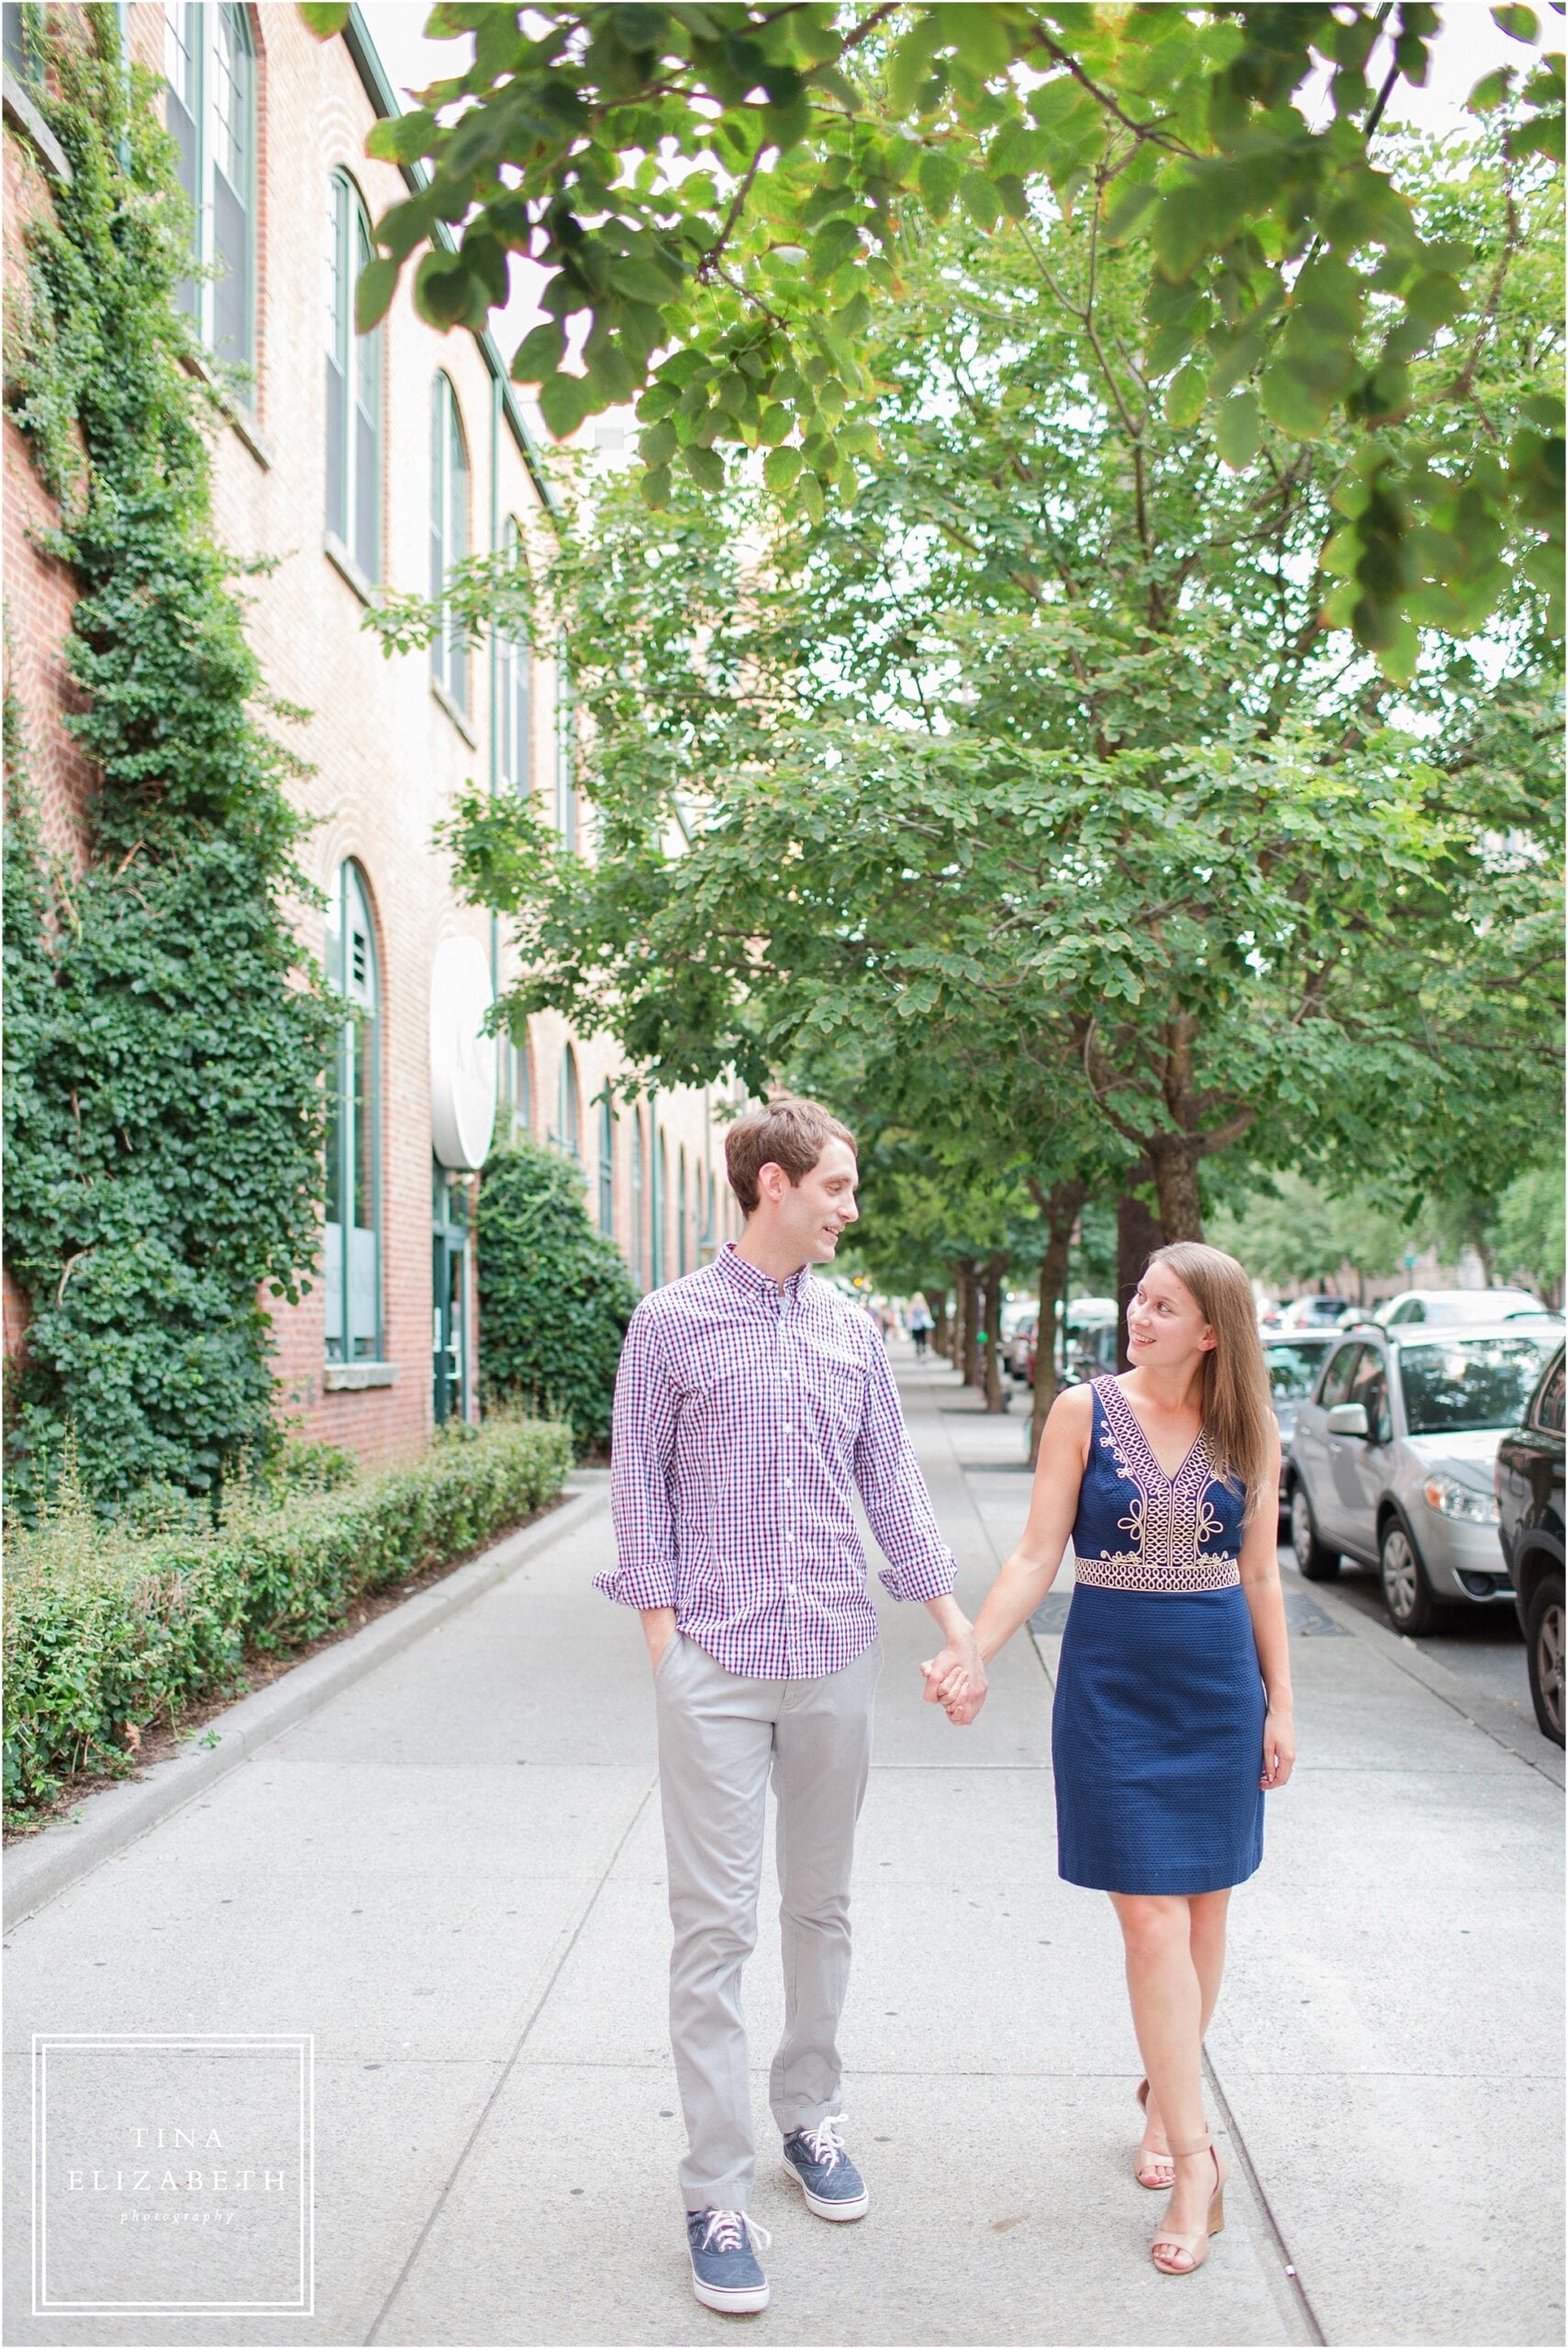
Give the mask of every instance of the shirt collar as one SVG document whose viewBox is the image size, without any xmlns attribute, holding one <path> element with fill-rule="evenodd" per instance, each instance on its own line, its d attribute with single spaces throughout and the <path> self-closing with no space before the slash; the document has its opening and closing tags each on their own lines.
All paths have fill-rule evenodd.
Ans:
<svg viewBox="0 0 1568 2349">
<path fill-rule="evenodd" d="M 726 1241 L 714 1263 L 736 1287 L 755 1298 L 778 1298 L 778 1286 L 772 1277 L 740 1255 L 733 1241 Z M 804 1265 L 784 1284 L 784 1297 L 796 1302 L 810 1274 L 810 1265 Z"/>
</svg>

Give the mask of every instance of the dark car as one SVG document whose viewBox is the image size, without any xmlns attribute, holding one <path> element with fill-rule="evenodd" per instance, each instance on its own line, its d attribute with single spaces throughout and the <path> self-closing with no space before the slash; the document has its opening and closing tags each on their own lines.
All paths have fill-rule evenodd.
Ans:
<svg viewBox="0 0 1568 2349">
<path fill-rule="evenodd" d="M 1532 1394 L 1521 1426 L 1502 1437 L 1494 1471 L 1501 1546 L 1511 1574 L 1519 1621 L 1526 1636 L 1529 1681 L 1538 1723 L 1545 1736 L 1563 1746 L 1564 1533 L 1564 1350 L 1560 1346 Z"/>
<path fill-rule="evenodd" d="M 1298 1406 L 1311 1394 L 1328 1353 L 1337 1340 L 1337 1330 L 1303 1330 L 1291 1331 L 1264 1330 L 1261 1333 L 1271 1386 L 1271 1397 L 1279 1428 L 1282 1459 L 1289 1453 Z M 1288 1521 L 1288 1504 L 1282 1477 L 1281 1522 Z"/>
</svg>

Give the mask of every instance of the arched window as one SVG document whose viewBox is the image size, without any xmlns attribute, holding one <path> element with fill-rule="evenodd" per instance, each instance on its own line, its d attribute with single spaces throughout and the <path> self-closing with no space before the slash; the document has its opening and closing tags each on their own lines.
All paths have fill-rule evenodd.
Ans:
<svg viewBox="0 0 1568 2349">
<path fill-rule="evenodd" d="M 580 1097 L 576 1061 L 573 1048 L 569 1043 L 563 1050 L 561 1064 L 558 1114 L 558 1130 L 555 1138 L 559 1147 L 574 1160 L 581 1157 Z"/>
<path fill-rule="evenodd" d="M 356 187 L 341 171 L 332 174 L 328 212 L 329 256 L 327 375 L 327 527 L 368 582 L 380 577 L 381 438 L 383 347 L 380 326 L 361 337 L 354 332 L 354 289 L 360 273 L 373 256 L 368 218 Z"/>
<path fill-rule="evenodd" d="M 610 1239 L 614 1234 L 614 1156 L 616 1123 L 612 1104 L 607 1094 L 601 1099 L 600 1109 L 598 1174 L 598 1221 L 601 1233 Z"/>
<path fill-rule="evenodd" d="M 634 1115 L 631 1141 L 630 1266 L 634 1279 L 639 1287 L 646 1286 L 646 1263 L 644 1230 L 645 1152 L 642 1113 L 639 1109 Z"/>
<path fill-rule="evenodd" d="M 246 9 L 233 0 L 208 6 L 200 0 L 164 0 L 164 65 L 168 91 L 167 126 L 176 144 L 178 177 L 195 212 L 192 254 L 202 269 L 217 263 L 216 277 L 192 276 L 178 290 L 178 306 L 191 316 L 214 358 L 222 365 L 250 367 L 254 360 L 256 99 L 255 55 Z"/>
<path fill-rule="evenodd" d="M 533 1116 L 530 1055 L 527 1041 L 515 1046 L 511 1057 L 514 1091 L 514 1105 L 518 1125 L 524 1135 L 531 1132 Z"/>
<path fill-rule="evenodd" d="M 469 707 L 467 639 L 462 621 L 445 607 L 447 575 L 454 565 L 467 559 L 470 549 L 470 477 L 467 452 L 456 397 L 450 378 L 443 372 L 436 375 L 432 399 L 430 543 L 430 596 L 440 609 L 440 623 L 431 640 L 430 651 L 432 678 L 464 713 Z"/>
<path fill-rule="evenodd" d="M 666 1275 L 669 1258 L 668 1233 L 669 1199 L 670 1194 L 667 1139 L 663 1131 L 658 1131 L 655 1156 L 657 1183 L 652 1219 L 652 1286 L 662 1285 Z"/>
<path fill-rule="evenodd" d="M 498 740 L 501 783 L 526 797 L 532 790 L 532 653 L 526 632 L 497 631 L 496 692 L 497 705 L 495 716 Z M 506 526 L 505 541 L 509 565 L 521 569 L 526 560 L 520 527 L 511 517 Z"/>
<path fill-rule="evenodd" d="M 577 845 L 576 725 L 569 667 L 563 642 L 558 646 L 556 664 L 556 743 L 555 825 L 564 848 L 574 851 Z"/>
<path fill-rule="evenodd" d="M 380 996 L 374 936 L 363 875 L 356 863 L 347 861 L 339 867 L 328 907 L 326 959 L 328 980 L 347 1000 L 329 1079 L 326 1178 L 326 1354 L 328 1362 L 350 1363 L 382 1358 L 380 1249 Z"/>
</svg>

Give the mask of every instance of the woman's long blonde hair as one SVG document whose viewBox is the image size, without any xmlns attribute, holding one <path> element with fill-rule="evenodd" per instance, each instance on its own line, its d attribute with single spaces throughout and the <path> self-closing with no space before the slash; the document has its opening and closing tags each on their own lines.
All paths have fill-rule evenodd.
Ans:
<svg viewBox="0 0 1568 2349">
<path fill-rule="evenodd" d="M 1218 1342 L 1202 1358 L 1202 1419 L 1206 1447 L 1217 1475 L 1231 1485 L 1240 1485 L 1246 1497 L 1245 1521 L 1251 1521 L 1262 1503 L 1271 1467 L 1274 1422 L 1270 1385 L 1250 1279 L 1241 1264 L 1226 1252 L 1199 1241 L 1176 1241 L 1153 1251 L 1148 1264 L 1162 1264 L 1187 1288 Z"/>
</svg>

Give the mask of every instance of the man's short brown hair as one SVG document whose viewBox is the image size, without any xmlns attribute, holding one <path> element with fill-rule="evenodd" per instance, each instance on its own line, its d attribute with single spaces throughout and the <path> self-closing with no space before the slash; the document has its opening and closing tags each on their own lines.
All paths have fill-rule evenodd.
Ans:
<svg viewBox="0 0 1568 2349">
<path fill-rule="evenodd" d="M 816 1166 L 829 1141 L 841 1141 L 855 1150 L 854 1136 L 819 1103 L 801 1097 L 783 1097 L 740 1117 L 728 1130 L 724 1146 L 729 1185 L 747 1216 L 755 1210 L 759 1202 L 758 1174 L 762 1165 L 771 1162 L 782 1167 L 795 1186 Z"/>
</svg>

